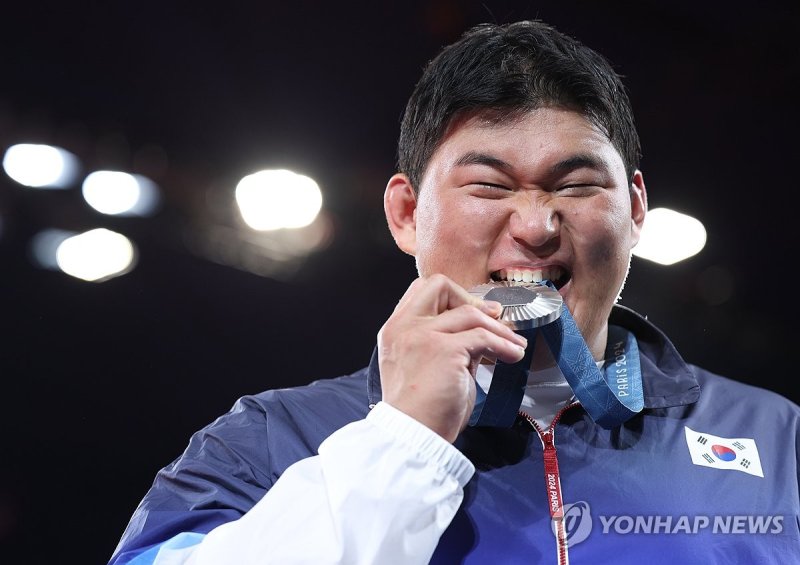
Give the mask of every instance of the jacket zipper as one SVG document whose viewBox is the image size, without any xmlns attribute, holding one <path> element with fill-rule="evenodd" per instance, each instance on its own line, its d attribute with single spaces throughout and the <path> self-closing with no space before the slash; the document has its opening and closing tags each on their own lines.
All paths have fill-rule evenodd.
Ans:
<svg viewBox="0 0 800 565">
<path fill-rule="evenodd" d="M 536 431 L 543 445 L 544 474 L 548 505 L 552 523 L 555 529 L 558 565 L 569 565 L 567 534 L 564 522 L 563 501 L 557 455 L 554 438 L 555 426 L 565 411 L 580 404 L 576 401 L 563 407 L 557 412 L 550 425 L 546 430 L 542 430 L 537 422 L 521 411 L 519 413 Z"/>
</svg>

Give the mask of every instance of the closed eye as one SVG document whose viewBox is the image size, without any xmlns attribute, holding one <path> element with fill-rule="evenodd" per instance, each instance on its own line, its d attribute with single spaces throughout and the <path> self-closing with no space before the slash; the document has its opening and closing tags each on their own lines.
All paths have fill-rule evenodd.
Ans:
<svg viewBox="0 0 800 565">
<path fill-rule="evenodd" d="M 511 190 L 511 189 L 505 186 L 493 183 L 483 182 L 477 182 L 472 184 L 481 187 L 486 187 L 491 189 L 506 190 L 506 191 Z"/>
<path fill-rule="evenodd" d="M 584 194 L 582 193 L 592 192 L 600 188 L 598 184 L 592 183 L 574 183 L 561 186 L 556 188 L 556 192 L 566 192 L 578 194 Z"/>
<path fill-rule="evenodd" d="M 493 200 L 498 200 L 503 199 L 513 194 L 513 189 L 510 188 L 504 185 L 493 183 L 476 181 L 478 182 L 469 183 L 470 189 L 470 193 L 474 196 L 478 198 Z"/>
</svg>

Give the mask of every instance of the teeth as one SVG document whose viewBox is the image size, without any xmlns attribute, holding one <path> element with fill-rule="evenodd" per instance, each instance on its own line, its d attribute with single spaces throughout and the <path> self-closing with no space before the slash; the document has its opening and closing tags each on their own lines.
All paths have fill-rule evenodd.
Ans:
<svg viewBox="0 0 800 565">
<path fill-rule="evenodd" d="M 523 282 L 529 283 L 532 282 L 540 282 L 546 279 L 552 281 L 558 280 L 562 274 L 561 269 L 556 267 L 550 267 L 552 268 L 536 269 L 531 270 L 525 269 L 516 269 L 512 270 L 502 269 L 495 274 L 495 277 L 500 280 Z"/>
</svg>

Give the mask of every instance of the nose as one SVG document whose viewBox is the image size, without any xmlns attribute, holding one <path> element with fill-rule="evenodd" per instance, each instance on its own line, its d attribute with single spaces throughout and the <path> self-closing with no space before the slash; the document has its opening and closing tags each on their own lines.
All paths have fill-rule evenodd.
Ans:
<svg viewBox="0 0 800 565">
<path fill-rule="evenodd" d="M 526 198 L 517 203 L 509 218 L 508 230 L 511 237 L 520 244 L 526 247 L 540 249 L 556 243 L 559 235 L 561 222 L 559 214 L 551 202 L 539 201 L 533 198 Z"/>
</svg>

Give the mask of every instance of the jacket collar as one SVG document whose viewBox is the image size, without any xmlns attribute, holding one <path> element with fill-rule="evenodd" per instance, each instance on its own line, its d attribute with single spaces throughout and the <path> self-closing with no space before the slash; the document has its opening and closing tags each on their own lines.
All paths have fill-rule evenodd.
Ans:
<svg viewBox="0 0 800 565">
<path fill-rule="evenodd" d="M 645 408 L 663 408 L 694 403 L 699 398 L 700 386 L 691 368 L 682 358 L 672 343 L 663 332 L 645 318 L 631 309 L 621 305 L 615 305 L 609 319 L 610 323 L 623 327 L 633 333 L 637 340 L 640 352 Z M 382 399 L 377 346 L 373 351 L 368 370 L 367 391 L 370 407 Z"/>
<path fill-rule="evenodd" d="M 700 386 L 691 368 L 683 359 L 667 336 L 653 324 L 631 309 L 621 305 L 615 305 L 609 318 L 609 323 L 620 326 L 633 333 L 636 338 L 640 353 L 645 408 L 663 408 L 691 404 L 698 400 L 700 392 Z"/>
</svg>

